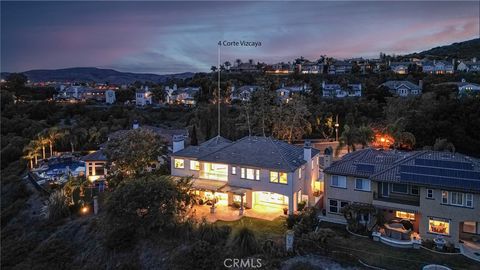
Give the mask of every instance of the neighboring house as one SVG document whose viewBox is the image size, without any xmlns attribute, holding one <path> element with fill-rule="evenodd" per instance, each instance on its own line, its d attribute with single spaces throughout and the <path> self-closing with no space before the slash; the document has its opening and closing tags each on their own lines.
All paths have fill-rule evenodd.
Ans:
<svg viewBox="0 0 480 270">
<path fill-rule="evenodd" d="M 409 70 L 409 66 L 413 63 L 409 62 L 394 62 L 390 64 L 390 67 L 393 72 L 397 74 L 408 74 Z"/>
<path fill-rule="evenodd" d="M 59 90 L 58 94 L 56 95 L 55 99 L 72 99 L 79 100 L 84 99 L 85 95 L 85 93 L 89 90 L 91 90 L 91 88 L 79 85 L 75 85 L 69 86 L 66 87 L 62 85 Z"/>
<path fill-rule="evenodd" d="M 386 223 L 385 227 L 377 232 L 381 235 L 382 241 L 396 246 L 411 247 L 416 240 L 425 239 L 442 238 L 458 247 L 461 240 L 471 240 L 480 237 L 480 161 L 458 153 L 427 151 L 406 152 L 365 149 L 348 154 L 325 169 L 325 214 L 323 218 L 332 222 L 346 223 L 341 209 L 347 205 L 352 204 L 373 206 L 385 217 Z M 356 217 L 360 221 L 371 224 L 373 217 L 367 214 Z"/>
<path fill-rule="evenodd" d="M 477 58 L 475 57 L 470 61 L 461 61 L 457 67 L 458 72 L 459 71 L 466 72 L 480 72 L 480 62 L 477 62 Z"/>
<path fill-rule="evenodd" d="M 136 91 L 136 97 L 135 101 L 137 106 L 142 106 L 151 105 L 152 103 L 152 96 L 153 96 L 152 92 L 149 91 L 148 86 L 144 86 L 146 87 L 142 87 L 142 89 Z"/>
<path fill-rule="evenodd" d="M 113 90 L 109 89 L 105 91 L 105 102 L 108 104 L 114 104 L 116 101 L 116 92 Z"/>
<path fill-rule="evenodd" d="M 256 64 L 252 63 L 241 63 L 237 64 L 233 65 L 235 66 L 230 67 L 230 71 L 232 72 L 236 72 L 240 73 L 245 72 L 247 73 L 254 72 L 252 73 L 261 71 L 258 69 Z"/>
<path fill-rule="evenodd" d="M 168 104 L 179 104 L 190 105 L 192 106 L 196 104 L 195 101 L 195 95 L 199 92 L 201 88 L 199 87 L 193 87 L 177 88 L 175 84 L 172 89 L 167 87 L 165 90 L 167 94 L 166 100 Z"/>
<path fill-rule="evenodd" d="M 449 82 L 438 84 L 441 85 L 455 85 L 458 89 L 458 94 L 459 96 L 470 95 L 474 95 L 480 93 L 480 84 L 466 82 L 465 78 L 460 81 L 462 82 Z"/>
<path fill-rule="evenodd" d="M 246 85 L 238 88 L 236 88 L 233 86 L 232 85 L 231 95 L 231 99 L 232 101 L 236 100 L 245 101 L 249 101 L 253 93 L 259 89 L 260 89 L 260 87 L 255 85 Z"/>
<path fill-rule="evenodd" d="M 325 97 L 334 97 L 338 98 L 351 97 L 361 97 L 362 93 L 362 88 L 361 84 L 348 84 L 347 88 L 343 88 L 341 85 L 337 84 L 327 84 L 324 82 L 322 82 L 322 89 L 323 93 L 322 96 Z"/>
<path fill-rule="evenodd" d="M 422 62 L 422 70 L 424 73 L 431 74 L 453 74 L 454 72 L 454 65 L 451 63 L 444 61 L 439 61 L 436 60 L 432 61 L 428 61 Z"/>
<path fill-rule="evenodd" d="M 108 160 L 104 154 L 102 148 L 81 158 L 81 160 L 85 162 L 85 175 L 87 179 L 92 182 L 105 180 L 107 173 L 106 165 Z"/>
<path fill-rule="evenodd" d="M 279 75 L 284 74 L 288 74 L 293 73 L 293 67 L 291 63 L 278 63 L 270 66 L 267 66 L 265 73 L 268 74 L 275 74 Z"/>
<path fill-rule="evenodd" d="M 281 102 L 285 102 L 287 103 L 297 94 L 309 92 L 312 89 L 306 84 L 305 84 L 301 86 L 289 86 L 287 87 L 283 86 L 280 88 L 276 90 L 277 97 Z"/>
<path fill-rule="evenodd" d="M 296 211 L 298 202 L 306 201 L 310 205 L 315 204 L 313 185 L 319 178 L 319 151 L 311 148 L 310 143 L 307 142 L 303 148 L 270 138 L 264 137 L 248 136 L 233 142 L 222 137 L 217 136 L 197 146 L 190 146 L 174 152 L 171 156 L 171 175 L 179 177 L 193 177 L 193 187 L 201 197 L 207 199 L 214 196 L 218 199 L 218 203 L 231 205 L 235 202 L 240 203 L 241 207 L 240 213 L 242 214 L 244 203 L 247 208 L 256 208 L 256 206 L 267 206 L 270 210 L 287 208 L 290 214 Z"/>
<path fill-rule="evenodd" d="M 400 96 L 407 96 L 414 95 L 412 96 L 420 95 L 422 92 L 422 82 L 420 79 L 419 85 L 417 85 L 409 81 L 387 81 L 380 86 L 384 86 L 388 88 L 392 93 L 397 95 Z"/>
<path fill-rule="evenodd" d="M 300 65 L 300 70 L 302 74 L 319 74 L 323 73 L 323 64 L 319 63 L 316 63 L 308 62 Z"/>
<path fill-rule="evenodd" d="M 105 90 L 101 89 L 87 89 L 84 93 L 84 99 L 88 100 L 103 101 L 105 100 Z"/>
<path fill-rule="evenodd" d="M 353 64 L 342 61 L 338 61 L 328 66 L 328 74 L 338 75 L 339 74 L 345 74 L 350 73 L 352 68 L 352 65 Z"/>
</svg>

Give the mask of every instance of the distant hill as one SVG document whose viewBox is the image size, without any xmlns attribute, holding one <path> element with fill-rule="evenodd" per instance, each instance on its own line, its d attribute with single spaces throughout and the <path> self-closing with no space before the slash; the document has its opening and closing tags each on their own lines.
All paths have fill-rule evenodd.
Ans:
<svg viewBox="0 0 480 270">
<path fill-rule="evenodd" d="M 73 68 L 47 70 L 32 70 L 23 72 L 31 82 L 48 81 L 66 81 L 89 82 L 93 82 L 102 83 L 107 82 L 115 84 L 128 84 L 136 81 L 147 82 L 164 82 L 168 79 L 171 78 L 183 79 L 193 77 L 194 73 L 187 72 L 186 73 L 163 75 L 154 74 L 138 73 L 121 72 L 111 69 L 104 69 L 88 67 L 79 67 Z M 4 73 L 2 72 L 0 77 L 5 78 L 10 73 Z"/>
<path fill-rule="evenodd" d="M 436 58 L 444 58 L 449 57 L 447 58 L 466 59 L 470 59 L 474 57 L 480 58 L 480 38 L 476 38 L 478 39 L 474 39 L 462 42 L 454 43 L 450 45 L 436 47 L 429 50 L 423 51 L 419 53 L 414 53 L 405 56 L 407 57 L 419 57 L 423 58 L 428 56 Z"/>
</svg>

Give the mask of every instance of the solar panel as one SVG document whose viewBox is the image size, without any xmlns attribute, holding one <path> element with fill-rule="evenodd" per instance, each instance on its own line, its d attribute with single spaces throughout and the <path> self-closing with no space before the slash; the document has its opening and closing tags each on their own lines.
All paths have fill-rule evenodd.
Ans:
<svg viewBox="0 0 480 270">
<path fill-rule="evenodd" d="M 464 170 L 473 170 L 473 166 L 471 163 L 465 162 L 452 161 L 442 160 L 438 160 L 426 159 L 418 158 L 416 159 L 415 160 L 415 165 L 426 166 L 435 167 L 448 168 Z"/>
<path fill-rule="evenodd" d="M 428 167 L 424 166 L 402 165 L 400 167 L 400 172 L 413 173 L 417 174 L 432 175 L 449 177 L 456 178 L 480 179 L 480 172 L 476 171 L 468 170 L 462 170 L 447 168 Z"/>
<path fill-rule="evenodd" d="M 402 172 L 400 175 L 402 181 L 412 182 L 414 183 L 427 185 L 442 186 L 446 187 L 463 189 L 465 190 L 480 191 L 480 181 L 478 180 L 462 179 L 447 177 L 426 175 L 422 175 L 410 173 Z"/>
<path fill-rule="evenodd" d="M 357 164 L 356 167 L 356 171 L 361 172 L 373 173 L 375 168 L 374 165 L 368 164 Z"/>
</svg>

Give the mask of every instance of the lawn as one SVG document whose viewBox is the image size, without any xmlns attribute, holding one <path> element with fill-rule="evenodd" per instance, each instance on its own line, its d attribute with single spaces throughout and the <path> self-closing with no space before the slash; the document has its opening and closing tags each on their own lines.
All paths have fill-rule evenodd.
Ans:
<svg viewBox="0 0 480 270">
<path fill-rule="evenodd" d="M 353 255 L 353 257 L 361 259 L 363 262 L 373 266 L 394 270 L 399 269 L 419 269 L 428 264 L 435 264 L 444 265 L 454 269 L 480 269 L 480 263 L 471 260 L 459 254 L 455 255 L 440 254 L 421 249 L 420 250 L 395 248 L 381 243 L 375 242 L 371 239 L 354 236 L 348 233 L 343 226 L 322 222 L 322 227 L 327 227 L 332 229 L 336 232 L 338 236 L 330 242 L 329 249 L 335 251 L 332 256 L 337 260 L 345 262 L 352 261 L 352 257 L 345 256 L 345 253 Z"/>
<path fill-rule="evenodd" d="M 451 255 L 434 253 L 420 248 L 420 250 L 395 248 L 381 243 L 375 242 L 371 239 L 354 236 L 347 232 L 344 225 L 322 222 L 320 227 L 333 229 L 337 236 L 329 241 L 328 249 L 330 252 L 328 256 L 332 258 L 339 263 L 349 265 L 359 265 L 357 260 L 360 259 L 365 263 L 369 265 L 391 270 L 417 270 L 428 264 L 436 264 L 448 266 L 452 269 L 480 269 L 480 264 L 461 255 Z M 284 236 L 286 231 L 285 217 L 280 217 L 272 221 L 257 219 L 244 216 L 241 220 L 227 222 L 225 221 L 218 221 L 214 224 L 221 225 L 229 225 L 234 231 L 242 226 L 246 226 L 252 229 L 256 234 L 260 241 L 267 239 L 278 239 Z"/>
<path fill-rule="evenodd" d="M 259 240 L 272 239 L 282 237 L 284 236 L 287 229 L 285 223 L 286 217 L 279 217 L 271 221 L 254 218 L 248 217 L 243 217 L 239 220 L 235 221 L 218 221 L 214 223 L 220 226 L 225 225 L 230 226 L 233 231 L 244 226 L 248 227 L 254 231 Z"/>
</svg>

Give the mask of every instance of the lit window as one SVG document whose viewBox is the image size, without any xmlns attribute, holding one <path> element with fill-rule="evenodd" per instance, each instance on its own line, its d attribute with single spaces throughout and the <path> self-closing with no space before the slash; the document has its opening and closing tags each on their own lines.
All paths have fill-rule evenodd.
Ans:
<svg viewBox="0 0 480 270">
<path fill-rule="evenodd" d="M 255 180 L 260 180 L 260 170 L 256 169 L 258 170 L 255 170 Z"/>
<path fill-rule="evenodd" d="M 447 235 L 449 235 L 449 221 L 441 219 L 430 218 L 429 223 L 429 232 L 432 233 Z"/>
<path fill-rule="evenodd" d="M 194 160 L 190 160 L 190 170 L 196 170 L 196 171 L 200 170 L 200 165 L 198 161 Z"/>
<path fill-rule="evenodd" d="M 245 168 L 241 168 L 241 178 L 244 179 L 245 179 Z"/>
<path fill-rule="evenodd" d="M 255 179 L 254 173 L 254 169 L 247 168 L 246 171 L 246 177 L 247 179 L 251 179 L 251 180 Z"/>
<path fill-rule="evenodd" d="M 282 184 L 287 184 L 288 180 L 287 179 L 287 173 L 280 172 L 279 175 L 279 182 Z"/>
<path fill-rule="evenodd" d="M 427 189 L 427 198 L 432 199 L 433 199 L 433 189 Z"/>
<path fill-rule="evenodd" d="M 332 175 L 331 178 L 331 186 L 336 187 L 346 188 L 346 177 L 344 176 L 336 175 Z"/>
<path fill-rule="evenodd" d="M 366 179 L 356 179 L 355 184 L 355 189 L 365 191 L 370 191 L 371 189 L 371 184 L 370 180 Z"/>
<path fill-rule="evenodd" d="M 279 181 L 278 176 L 279 178 L 278 172 L 270 171 L 270 182 L 274 183 L 278 183 Z"/>
<path fill-rule="evenodd" d="M 231 170 L 232 175 L 236 175 L 236 167 L 234 166 L 232 166 L 232 172 Z"/>
<path fill-rule="evenodd" d="M 174 159 L 174 167 L 177 168 L 182 168 L 183 170 L 184 166 L 184 160 L 182 159 Z"/>
<path fill-rule="evenodd" d="M 299 168 L 298 177 L 301 178 L 302 176 L 302 168 Z"/>
<path fill-rule="evenodd" d="M 415 214 L 413 213 L 401 211 L 396 211 L 395 214 L 396 217 L 399 218 L 406 219 L 415 220 Z"/>
<path fill-rule="evenodd" d="M 442 203 L 444 204 L 448 204 L 448 191 L 442 191 Z"/>
</svg>

